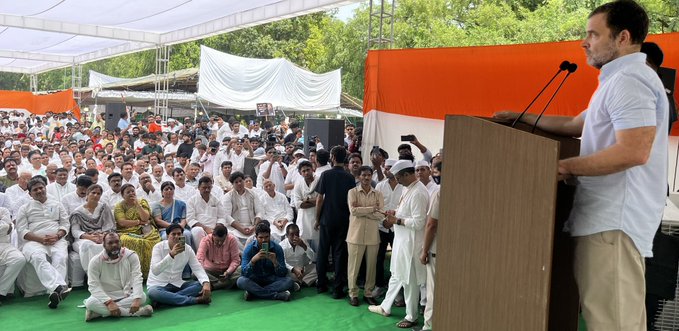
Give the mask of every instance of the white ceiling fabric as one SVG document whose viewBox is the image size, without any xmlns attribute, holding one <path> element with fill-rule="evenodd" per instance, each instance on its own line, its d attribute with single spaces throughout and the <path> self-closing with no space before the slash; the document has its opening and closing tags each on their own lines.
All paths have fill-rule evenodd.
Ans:
<svg viewBox="0 0 679 331">
<path fill-rule="evenodd" d="M 84 63 L 164 45 L 169 45 L 207 37 L 213 35 L 277 20 L 330 9 L 361 0 L 111 0 L 103 1 L 81 0 L 0 0 L 0 71 L 35 74 L 80 63 Z"/>
</svg>

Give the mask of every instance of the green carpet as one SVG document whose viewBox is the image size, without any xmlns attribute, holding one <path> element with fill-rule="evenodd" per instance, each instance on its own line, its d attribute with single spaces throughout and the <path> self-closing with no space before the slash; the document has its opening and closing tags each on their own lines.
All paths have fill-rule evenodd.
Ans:
<svg viewBox="0 0 679 331">
<path fill-rule="evenodd" d="M 83 289 L 74 290 L 64 302 L 55 310 L 47 308 L 47 296 L 28 298 L 16 298 L 0 306 L 0 318 L 3 330 L 102 330 L 124 331 L 175 330 L 187 331 L 193 328 L 204 330 L 261 330 L 268 328 L 281 330 L 396 330 L 395 324 L 405 315 L 404 308 L 393 308 L 391 317 L 387 318 L 368 312 L 366 303 L 362 302 L 360 307 L 353 307 L 348 304 L 348 300 L 334 300 L 327 294 L 316 295 L 315 288 L 308 288 L 293 294 L 291 302 L 267 301 L 258 300 L 247 302 L 243 300 L 242 291 L 234 290 L 213 292 L 213 303 L 208 306 L 198 306 L 167 308 L 159 308 L 151 318 L 118 318 L 98 319 L 88 323 L 84 323 L 85 309 L 76 307 L 90 295 Z"/>
<path fill-rule="evenodd" d="M 159 308 L 151 318 L 101 318 L 88 323 L 84 322 L 85 309 L 76 307 L 90 294 L 82 288 L 74 290 L 66 300 L 55 310 L 47 308 L 47 296 L 28 298 L 16 298 L 0 306 L 0 318 L 3 330 L 64 330 L 75 331 L 79 330 L 124 331 L 176 330 L 189 331 L 193 328 L 197 330 L 264 330 L 268 328 L 275 330 L 345 330 L 349 331 L 388 330 L 398 330 L 395 325 L 405 315 L 404 308 L 393 308 L 391 317 L 382 317 L 367 311 L 368 305 L 362 302 L 360 307 L 351 307 L 346 300 L 333 300 L 328 294 L 317 295 L 314 288 L 307 288 L 293 295 L 291 302 L 265 301 L 257 300 L 248 302 L 244 301 L 240 290 L 214 291 L 212 305 L 169 308 Z M 582 322 L 580 330 L 585 330 Z M 420 326 L 423 319 L 420 315 Z"/>
</svg>

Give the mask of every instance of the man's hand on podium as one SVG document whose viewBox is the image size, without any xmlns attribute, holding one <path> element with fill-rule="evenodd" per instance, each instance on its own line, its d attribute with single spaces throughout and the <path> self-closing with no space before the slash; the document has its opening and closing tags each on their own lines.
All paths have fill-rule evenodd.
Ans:
<svg viewBox="0 0 679 331">
<path fill-rule="evenodd" d="M 519 115 L 521 113 L 510 111 L 498 111 L 500 112 L 496 112 L 493 114 L 493 118 L 501 120 L 512 121 L 516 119 Z"/>
</svg>

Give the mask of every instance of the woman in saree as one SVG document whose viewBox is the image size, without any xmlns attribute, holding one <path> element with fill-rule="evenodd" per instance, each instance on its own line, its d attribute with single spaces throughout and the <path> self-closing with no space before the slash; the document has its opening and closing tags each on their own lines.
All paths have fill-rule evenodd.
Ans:
<svg viewBox="0 0 679 331">
<path fill-rule="evenodd" d="M 156 224 L 159 229 L 160 235 L 163 240 L 167 240 L 165 230 L 171 223 L 181 224 L 187 244 L 193 247 L 191 240 L 191 231 L 187 229 L 186 212 L 186 203 L 183 201 L 174 199 L 174 191 L 175 187 L 173 183 L 169 181 L 165 181 L 161 185 L 162 200 L 154 204 L 152 208 L 152 215 L 155 220 Z M 195 246 L 193 250 L 197 250 Z"/>
<path fill-rule="evenodd" d="M 95 184 L 87 188 L 86 199 L 86 203 L 76 209 L 71 215 L 69 220 L 71 225 L 71 233 L 74 239 L 73 250 L 79 253 L 80 261 L 84 271 L 87 272 L 90 260 L 94 256 L 100 253 L 103 249 L 102 243 L 105 232 L 115 232 L 116 226 L 111 209 L 104 203 L 100 202 L 100 198 L 103 192 L 102 186 Z"/>
<path fill-rule="evenodd" d="M 145 279 L 148 275 L 153 248 L 155 244 L 162 241 L 151 214 L 151 212 L 148 202 L 143 199 L 138 200 L 136 196 L 135 187 L 130 184 L 126 184 L 121 187 L 121 193 L 123 197 L 123 201 L 119 202 L 114 209 L 114 215 L 117 226 L 117 231 L 120 235 L 121 246 L 128 248 L 136 252 L 139 256 L 142 272 Z"/>
</svg>

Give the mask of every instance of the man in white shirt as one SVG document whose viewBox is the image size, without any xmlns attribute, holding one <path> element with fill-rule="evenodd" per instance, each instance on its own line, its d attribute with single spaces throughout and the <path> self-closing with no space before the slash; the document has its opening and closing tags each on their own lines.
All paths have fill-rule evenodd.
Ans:
<svg viewBox="0 0 679 331">
<path fill-rule="evenodd" d="M 10 243 L 10 236 L 14 227 L 11 218 L 9 210 L 3 207 L 0 207 L 0 302 L 4 301 L 7 298 L 8 294 L 13 294 L 14 290 L 14 282 L 26 263 L 26 259 L 22 253 Z"/>
<path fill-rule="evenodd" d="M 163 155 L 169 155 L 176 156 L 177 150 L 180 144 L 179 141 L 179 136 L 175 133 L 170 133 L 169 135 L 168 133 L 168 139 L 169 141 L 164 147 Z"/>
<path fill-rule="evenodd" d="M 204 236 L 212 233 L 214 228 L 217 223 L 226 224 L 223 207 L 219 199 L 211 193 L 213 185 L 213 181 L 210 177 L 204 176 L 199 181 L 197 193 L 187 201 L 187 222 L 191 228 L 193 242 L 197 247 Z"/>
<path fill-rule="evenodd" d="M 399 183 L 391 172 L 391 168 L 397 161 L 393 159 L 389 159 L 385 161 L 384 175 L 386 179 L 378 183 L 375 189 L 383 194 L 384 200 L 384 210 L 396 210 L 401 196 L 403 192 L 404 187 Z M 377 260 L 376 283 L 376 287 L 372 294 L 376 297 L 380 297 L 385 293 L 388 283 L 388 279 L 385 274 L 384 263 L 388 246 L 393 244 L 394 236 L 393 227 L 387 228 L 381 224 L 379 225 L 380 235 L 380 246 L 378 250 Z"/>
<path fill-rule="evenodd" d="M 47 185 L 47 191 L 48 199 L 54 200 L 60 202 L 66 194 L 70 193 L 75 191 L 76 185 L 72 183 L 68 182 L 68 173 L 66 169 L 62 168 L 58 168 L 56 171 L 56 181 L 53 183 Z"/>
<path fill-rule="evenodd" d="M 589 330 L 646 330 L 647 319 L 644 302 L 646 298 L 645 258 L 652 256 L 653 241 L 662 218 L 667 196 L 669 101 L 663 85 L 656 72 L 648 66 L 647 56 L 640 51 L 648 32 L 649 18 L 645 10 L 636 1 L 613 1 L 599 6 L 590 13 L 586 28 L 586 38 L 579 44 L 583 48 L 589 65 L 599 70 L 598 87 L 589 102 L 587 109 L 576 116 L 544 116 L 537 127 L 553 134 L 581 138 L 580 156 L 558 160 L 558 180 L 573 178 L 577 183 L 573 205 L 565 228 L 574 238 L 574 270 L 583 316 Z M 517 113 L 501 112 L 496 117 L 510 120 L 518 118 Z M 522 122 L 534 124 L 537 115 L 522 116 Z"/>
<path fill-rule="evenodd" d="M 199 163 L 203 168 L 203 173 L 209 173 L 214 174 L 214 166 L 216 157 L 219 147 L 219 142 L 215 141 L 211 141 L 208 145 L 208 149 L 201 157 Z"/>
<path fill-rule="evenodd" d="M 134 186 L 136 190 L 139 186 L 139 180 L 138 176 L 134 173 L 134 166 L 132 162 L 125 162 L 121 167 L 121 171 L 122 179 L 121 186 L 126 184 L 130 184 Z"/>
<path fill-rule="evenodd" d="M 28 202 L 32 200 L 28 188 L 28 184 L 31 179 L 32 175 L 24 170 L 19 172 L 19 176 L 17 180 L 17 183 L 13 185 L 6 189 L 5 194 L 9 199 L 8 208 L 14 217 L 15 219 L 18 212 L 19 208 Z"/>
<path fill-rule="evenodd" d="M 66 194 L 60 201 L 66 212 L 69 216 L 79 207 L 85 204 L 86 200 L 86 192 L 89 187 L 93 184 L 90 176 L 84 175 L 80 175 L 77 180 L 75 184 L 76 188 L 73 192 Z"/>
<path fill-rule="evenodd" d="M 232 172 L 244 172 L 244 165 L 246 157 L 252 157 L 254 156 L 252 147 L 248 139 L 239 138 L 239 139 L 234 138 L 229 141 L 226 150 L 226 160 L 232 161 Z"/>
<path fill-rule="evenodd" d="M 418 313 L 418 304 L 420 285 L 426 284 L 426 268 L 420 263 L 419 258 L 421 254 L 424 235 L 424 230 L 429 202 L 429 195 L 423 184 L 417 180 L 415 173 L 415 166 L 413 162 L 408 160 L 398 160 L 391 169 L 398 182 L 405 188 L 397 209 L 385 212 L 384 227 L 394 227 L 394 245 L 392 251 L 391 268 L 391 276 L 385 298 L 381 305 L 373 305 L 369 307 L 369 311 L 386 316 L 390 315 L 392 306 L 401 288 L 403 288 L 406 307 L 406 317 L 397 324 L 399 328 L 410 328 L 417 323 Z"/>
<path fill-rule="evenodd" d="M 116 205 L 123 200 L 121 193 L 122 182 L 123 176 L 119 173 L 113 173 L 108 176 L 108 180 L 109 190 L 104 193 L 101 198 L 101 202 L 108 204 L 109 208 L 114 211 Z"/>
<path fill-rule="evenodd" d="M 269 221 L 271 224 L 271 234 L 274 239 L 278 241 L 282 240 L 285 234 L 287 224 L 293 221 L 294 215 L 293 211 L 285 195 L 275 190 L 275 184 L 269 180 L 264 180 L 264 188 L 265 194 L 261 196 L 261 202 L 264 207 L 264 213 L 262 218 Z"/>
<path fill-rule="evenodd" d="M 279 152 L 273 147 L 269 147 L 266 153 L 265 162 L 260 165 L 257 180 L 257 187 L 263 187 L 264 179 L 270 179 L 276 186 L 278 192 L 285 193 L 284 179 L 287 174 L 287 166 L 282 162 L 282 158 Z"/>
<path fill-rule="evenodd" d="M 330 154 L 329 151 L 325 150 L 317 150 L 316 153 L 316 160 L 317 162 L 314 177 L 319 178 L 322 173 L 332 168 L 332 167 L 329 163 L 330 158 Z"/>
<path fill-rule="evenodd" d="M 41 163 L 42 159 L 41 154 L 39 150 L 32 150 L 28 155 L 28 159 L 29 163 L 26 164 L 24 170 L 30 171 L 33 176 L 39 175 L 46 176 L 46 167 Z"/>
<path fill-rule="evenodd" d="M 440 217 L 439 210 L 440 191 L 436 191 L 432 197 L 428 213 L 428 218 L 425 230 L 423 249 L 420 258 L 420 262 L 427 267 L 426 296 L 426 304 L 424 312 L 424 324 L 422 330 L 432 330 L 433 307 L 434 301 L 436 260 L 436 237 L 438 225 L 438 221 Z"/>
<path fill-rule="evenodd" d="M 92 258 L 88 270 L 88 289 L 91 295 L 85 302 L 86 310 L 86 321 L 101 317 L 109 317 L 151 316 L 153 312 L 152 305 L 145 305 L 146 299 L 143 289 L 142 282 L 143 282 L 139 258 L 135 252 L 125 248 L 121 249 L 119 235 L 114 232 L 104 234 L 103 243 L 104 250 Z"/>
<path fill-rule="evenodd" d="M 139 187 L 136 191 L 137 199 L 144 199 L 148 201 L 150 205 L 159 202 L 162 198 L 160 190 L 155 188 L 152 182 L 151 177 L 148 173 L 144 173 L 139 176 Z"/>
<path fill-rule="evenodd" d="M 416 163 L 416 175 L 418 179 L 424 184 L 427 189 L 429 193 L 430 197 L 437 191 L 439 190 L 439 186 L 433 180 L 431 176 L 431 171 L 429 163 L 427 161 L 421 160 Z"/>
<path fill-rule="evenodd" d="M 173 171 L 173 177 L 175 185 L 175 199 L 180 200 L 186 202 L 197 193 L 195 188 L 191 186 L 186 184 L 186 178 L 184 170 L 180 168 L 175 168 Z"/>
<path fill-rule="evenodd" d="M 164 171 L 163 167 L 159 164 L 153 167 L 151 172 L 152 176 L 151 178 L 152 182 L 152 183 L 156 189 L 156 190 L 160 190 L 160 188 L 161 184 L 165 181 L 172 181 L 171 177 L 167 179 L 165 178 Z"/>
<path fill-rule="evenodd" d="M 224 194 L 232 190 L 233 186 L 230 181 L 230 177 L 232 172 L 232 161 L 222 161 L 221 164 L 221 168 L 219 172 L 218 171 L 219 175 L 215 176 L 215 184 L 222 192 Z"/>
<path fill-rule="evenodd" d="M 312 286 L 316 282 L 317 278 L 315 260 L 316 260 L 315 253 L 300 236 L 299 227 L 293 223 L 289 223 L 286 228 L 286 239 L 281 241 L 280 245 L 283 250 L 285 257 L 286 267 L 289 272 L 288 276 L 300 285 Z"/>
<path fill-rule="evenodd" d="M 222 205 L 224 209 L 227 229 L 244 245 L 248 238 L 254 234 L 254 230 L 256 226 L 262 219 L 264 212 L 260 198 L 255 195 L 252 191 L 246 188 L 244 182 L 245 178 L 243 173 L 236 172 L 231 175 L 231 180 L 234 188 L 221 198 Z"/>
<path fill-rule="evenodd" d="M 186 246 L 181 225 L 173 223 L 166 229 L 168 240 L 156 244 L 153 249 L 150 270 L 147 285 L 149 298 L 154 302 L 167 305 L 180 306 L 199 304 L 209 304 L 211 300 L 211 288 L 209 279 L 191 247 Z M 183 281 L 182 272 L 188 264 L 198 281 Z"/>
<path fill-rule="evenodd" d="M 47 200 L 46 186 L 43 180 L 39 178 L 30 180 L 27 186 L 33 200 L 24 205 L 19 209 L 16 221 L 17 225 L 17 232 L 20 239 L 24 241 L 22 251 L 34 269 L 42 285 L 50 294 L 48 307 L 55 310 L 59 303 L 64 300 L 71 290 L 66 284 L 68 253 L 68 243 L 64 238 L 67 234 L 70 227 L 67 214 L 62 206 L 57 202 Z M 47 260 L 49 255 L 51 263 Z"/>
<path fill-rule="evenodd" d="M 301 177 L 296 184 L 293 190 L 291 202 L 296 208 L 298 213 L 296 223 L 299 226 L 301 238 L 308 242 L 311 248 L 316 252 L 319 236 L 319 231 L 314 228 L 316 213 L 316 199 L 318 195 L 315 191 L 315 185 L 317 177 L 314 176 L 313 165 L 308 161 L 301 161 L 298 166 L 298 171 Z"/>
</svg>

